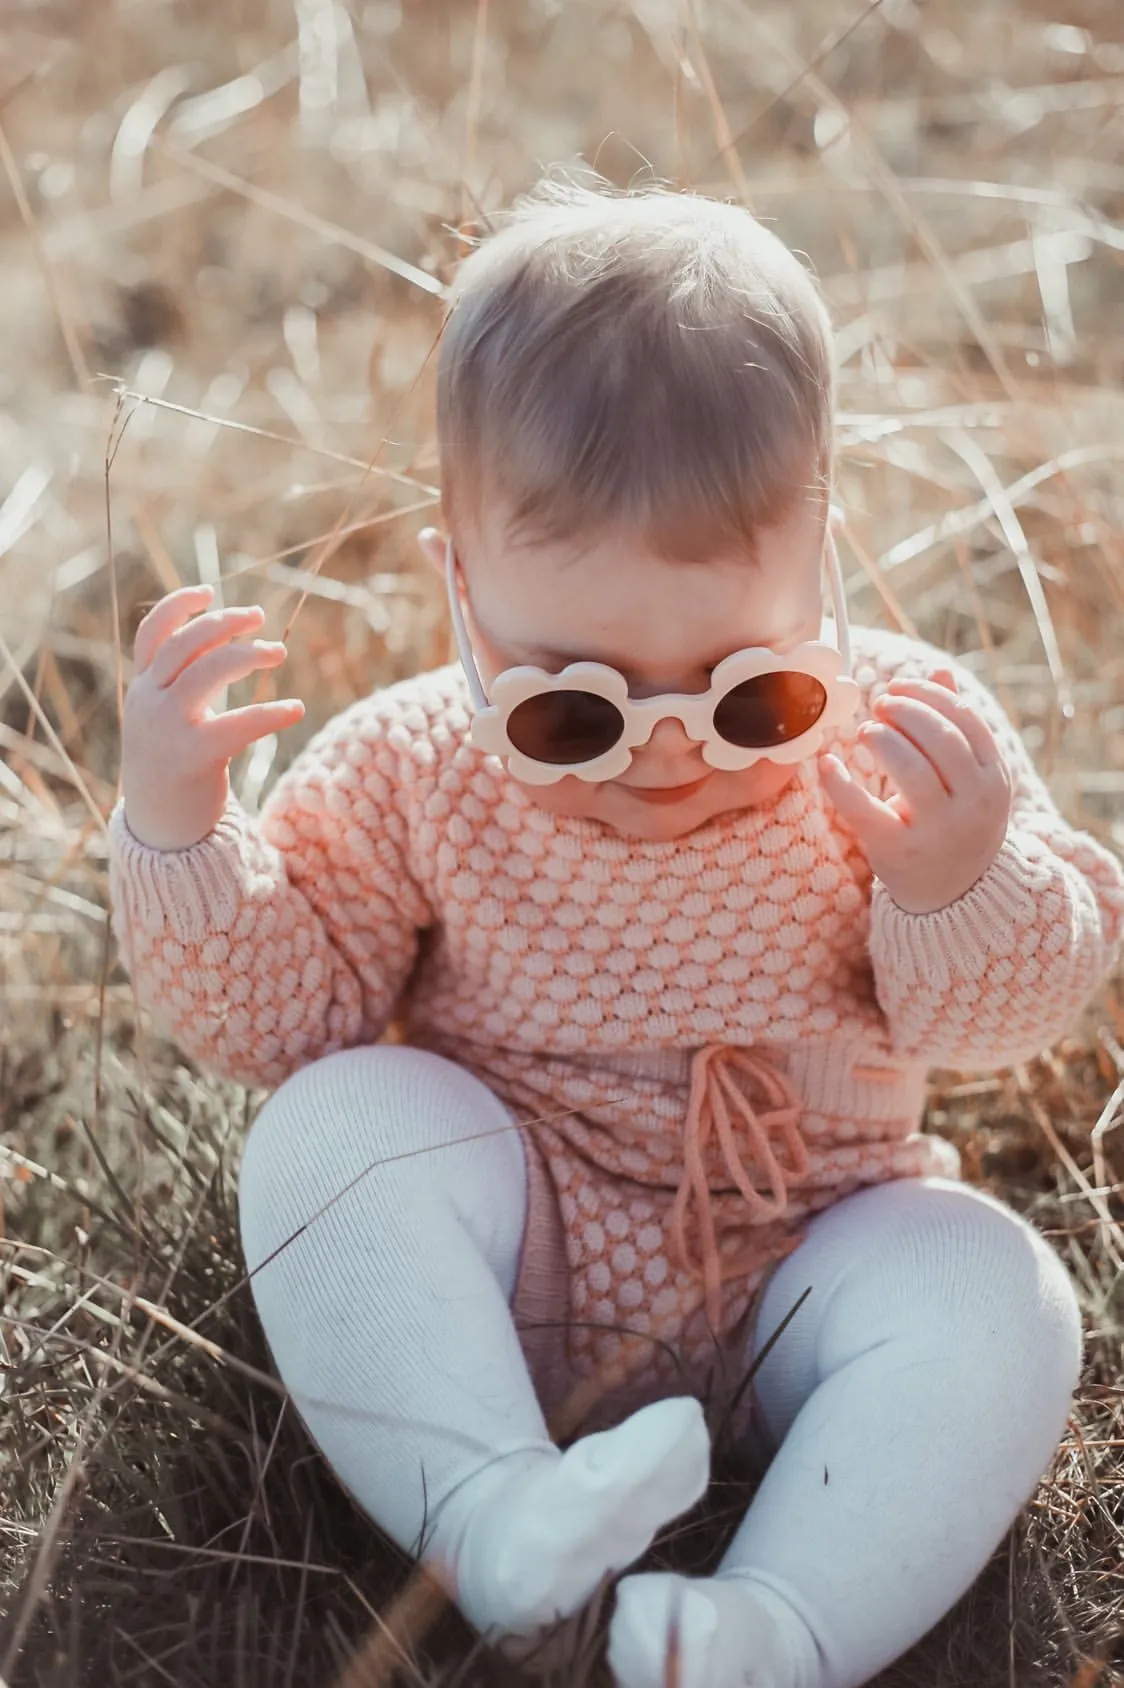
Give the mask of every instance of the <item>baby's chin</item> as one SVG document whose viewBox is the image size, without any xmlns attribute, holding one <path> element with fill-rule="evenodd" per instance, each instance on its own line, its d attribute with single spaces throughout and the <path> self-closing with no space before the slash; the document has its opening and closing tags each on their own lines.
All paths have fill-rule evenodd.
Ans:
<svg viewBox="0 0 1124 1688">
<path fill-rule="evenodd" d="M 522 791 L 537 806 L 570 818 L 595 820 L 622 836 L 648 842 L 670 842 L 683 837 L 722 815 L 773 802 L 797 775 L 795 766 L 781 766 L 764 761 L 741 773 L 714 771 L 700 789 L 671 804 L 655 804 L 644 800 L 619 781 L 591 784 L 571 777 L 547 787 L 519 783 Z"/>
</svg>

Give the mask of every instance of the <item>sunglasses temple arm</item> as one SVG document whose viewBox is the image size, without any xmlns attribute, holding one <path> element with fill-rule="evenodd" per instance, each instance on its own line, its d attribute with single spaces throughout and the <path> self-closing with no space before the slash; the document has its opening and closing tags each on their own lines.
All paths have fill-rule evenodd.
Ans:
<svg viewBox="0 0 1124 1688">
<path fill-rule="evenodd" d="M 827 538 L 828 565 L 836 626 L 836 635 L 847 675 L 852 675 L 852 654 L 849 623 L 840 564 L 834 536 L 829 529 Z"/>
<path fill-rule="evenodd" d="M 457 587 L 455 553 L 451 537 L 446 544 L 446 583 L 453 628 L 461 664 L 465 674 L 474 707 L 479 711 L 487 707 L 487 699 L 472 652 Z"/>
</svg>

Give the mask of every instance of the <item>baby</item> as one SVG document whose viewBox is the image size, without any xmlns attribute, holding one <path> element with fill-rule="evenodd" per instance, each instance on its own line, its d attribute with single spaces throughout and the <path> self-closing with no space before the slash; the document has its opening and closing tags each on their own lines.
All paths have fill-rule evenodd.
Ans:
<svg viewBox="0 0 1124 1688">
<path fill-rule="evenodd" d="M 172 592 L 141 623 L 124 718 L 123 801 L 112 817 L 115 926 L 139 995 L 194 1060 L 247 1085 L 271 1088 L 247 1143 L 240 1184 L 244 1245 L 264 1329 L 295 1406 L 343 1483 L 389 1536 L 439 1569 L 470 1622 L 497 1639 L 533 1637 L 635 1561 L 706 1489 L 712 1428 L 722 1420 L 767 1470 L 715 1576 L 631 1573 L 616 1585 L 609 1663 L 621 1688 L 662 1688 L 676 1631 L 681 1688 L 852 1688 L 909 1648 L 974 1581 L 1052 1459 L 1080 1370 L 1081 1320 L 1067 1274 L 1040 1235 L 1000 1202 L 961 1184 L 953 1147 L 919 1131 L 927 1067 L 985 1068 L 1029 1058 L 1059 1037 L 1109 969 L 1124 920 L 1124 874 L 1112 856 L 1063 822 L 1005 716 L 972 674 L 926 644 L 848 625 L 832 535 L 832 335 L 817 289 L 797 259 L 743 209 L 691 195 L 553 186 L 531 196 L 462 266 L 441 345 L 438 394 L 444 525 L 421 540 L 446 582 L 462 663 L 361 698 L 313 737 L 252 820 L 228 791 L 229 758 L 302 715 L 297 701 L 212 713 L 218 689 L 284 658 L 283 646 L 254 640 L 260 609 L 209 611 L 207 587 Z M 748 1392 L 738 1384 L 782 1325 Z"/>
</svg>

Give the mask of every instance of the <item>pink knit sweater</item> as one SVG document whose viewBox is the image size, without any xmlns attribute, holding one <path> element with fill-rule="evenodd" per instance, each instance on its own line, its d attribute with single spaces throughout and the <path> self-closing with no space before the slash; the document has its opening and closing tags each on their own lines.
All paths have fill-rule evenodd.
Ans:
<svg viewBox="0 0 1124 1688">
<path fill-rule="evenodd" d="M 705 1301 L 712 1325 L 737 1319 L 767 1264 L 795 1246 L 801 1219 L 867 1182 L 959 1169 L 952 1145 L 918 1132 L 927 1067 L 989 1068 L 1033 1055 L 1059 1037 L 1109 969 L 1124 922 L 1124 873 L 1114 857 L 1061 819 L 1017 736 L 990 695 L 962 668 L 957 679 L 1000 735 L 1018 787 L 1008 838 L 992 868 L 965 897 L 938 913 L 911 916 L 895 906 L 821 792 L 813 763 L 771 804 L 715 820 L 675 843 L 641 843 L 541 810 L 467 740 L 468 715 L 461 673 L 446 668 L 360 700 L 320 730 L 275 787 L 256 823 L 233 801 L 212 836 L 185 852 L 157 853 L 131 838 L 120 805 L 111 819 L 114 925 L 140 999 L 195 1061 L 248 1085 L 271 1086 L 330 1051 L 379 1039 L 397 1016 L 408 1040 L 457 1061 L 487 1082 L 523 1121 L 556 1192 L 566 1230 L 575 1315 L 656 1335 L 680 1332 Z M 864 695 L 858 721 L 891 676 L 926 673 L 946 656 L 902 637 L 856 629 L 856 674 Z M 574 1333 L 575 1364 L 628 1371 L 619 1333 Z M 857 779 L 880 791 L 881 779 L 850 725 L 832 745 Z"/>
</svg>

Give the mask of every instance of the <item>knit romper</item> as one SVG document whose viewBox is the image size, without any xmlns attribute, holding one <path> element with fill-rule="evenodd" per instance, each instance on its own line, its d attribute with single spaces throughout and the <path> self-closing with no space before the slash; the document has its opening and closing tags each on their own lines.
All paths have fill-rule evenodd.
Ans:
<svg viewBox="0 0 1124 1688">
<path fill-rule="evenodd" d="M 819 787 L 815 763 L 805 763 L 774 802 L 716 819 L 675 842 L 645 843 L 539 809 L 496 759 L 472 748 L 463 676 L 449 667 L 361 699 L 322 728 L 277 783 L 256 822 L 232 799 L 212 835 L 186 851 L 158 853 L 132 838 L 119 804 L 110 825 L 114 926 L 140 1000 L 197 1063 L 250 1086 L 275 1086 L 296 1069 L 333 1051 L 397 1034 L 466 1067 L 490 1087 L 524 1128 L 531 1204 L 513 1312 L 547 1413 L 579 1400 L 585 1428 L 661 1393 L 734 1394 L 756 1298 L 771 1265 L 798 1246 L 803 1221 L 859 1187 L 898 1177 L 958 1174 L 954 1147 L 919 1130 L 927 1067 L 990 1068 L 1032 1056 L 1059 1036 L 1107 971 L 1124 922 L 1124 875 L 1115 857 L 1062 820 L 1000 707 L 963 667 L 957 682 L 998 733 L 1017 788 L 1008 836 L 993 866 L 962 899 L 937 913 L 911 916 L 894 905 Z M 855 630 L 860 714 L 827 744 L 868 789 L 884 795 L 882 776 L 854 734 L 891 677 L 924 675 L 950 658 L 903 636 Z"/>
</svg>

